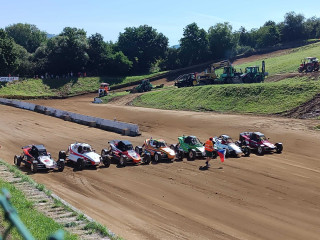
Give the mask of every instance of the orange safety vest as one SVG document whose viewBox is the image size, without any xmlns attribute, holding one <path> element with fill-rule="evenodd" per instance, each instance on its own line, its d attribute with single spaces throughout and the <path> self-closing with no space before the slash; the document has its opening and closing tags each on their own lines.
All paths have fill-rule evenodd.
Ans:
<svg viewBox="0 0 320 240">
<path fill-rule="evenodd" d="M 205 144 L 205 150 L 211 152 L 214 150 L 214 146 L 212 141 L 211 140 L 207 140 Z"/>
</svg>

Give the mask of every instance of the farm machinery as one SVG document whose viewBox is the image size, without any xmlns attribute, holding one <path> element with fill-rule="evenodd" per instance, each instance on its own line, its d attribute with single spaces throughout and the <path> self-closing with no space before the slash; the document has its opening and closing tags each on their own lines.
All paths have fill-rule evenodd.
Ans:
<svg viewBox="0 0 320 240">
<path fill-rule="evenodd" d="M 269 72 L 265 72 L 265 63 L 266 62 L 262 61 L 262 70 L 260 73 L 259 66 L 250 66 L 245 68 L 245 74 L 244 72 L 241 76 L 241 80 L 242 78 L 243 83 L 259 83 L 264 81 L 266 75 L 267 77 L 268 73 Z"/>
<path fill-rule="evenodd" d="M 265 78 L 268 74 L 265 70 L 265 63 L 266 62 L 262 61 L 262 67 L 260 72 L 259 66 L 252 66 L 246 67 L 244 74 L 241 69 L 237 71 L 228 60 L 227 60 L 211 64 L 204 72 L 199 74 L 193 73 L 185 74 L 178 77 L 175 81 L 175 86 L 179 87 L 183 87 L 199 85 L 218 84 L 225 84 L 248 83 L 256 83 L 263 82 Z M 219 76 L 216 72 L 216 70 L 222 68 L 223 68 L 223 73 Z"/>
<path fill-rule="evenodd" d="M 159 85 L 157 86 L 153 86 L 147 78 L 146 80 L 142 80 L 142 82 L 137 86 L 129 90 L 127 90 L 131 93 L 139 93 L 151 91 L 152 89 L 163 88 L 164 84 Z"/>
<path fill-rule="evenodd" d="M 305 72 L 309 72 L 318 71 L 319 69 L 319 60 L 315 57 L 308 57 L 302 60 L 301 59 L 301 63 L 298 69 L 299 74 L 300 73 Z"/>
<path fill-rule="evenodd" d="M 187 73 L 189 74 L 184 74 L 179 76 L 175 81 L 174 85 L 178 87 L 178 88 L 182 87 L 186 87 L 195 86 L 199 84 L 199 80 L 196 78 L 196 74 L 194 73 Z"/>
</svg>

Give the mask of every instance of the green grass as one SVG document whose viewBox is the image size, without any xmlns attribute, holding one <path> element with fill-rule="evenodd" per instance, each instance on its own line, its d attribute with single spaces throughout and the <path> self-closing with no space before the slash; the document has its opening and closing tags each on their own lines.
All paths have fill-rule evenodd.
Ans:
<svg viewBox="0 0 320 240">
<path fill-rule="evenodd" d="M 22 192 L 14 187 L 13 185 L 6 182 L 0 179 L 0 189 L 5 188 L 10 192 L 11 198 L 10 200 L 12 204 L 17 211 L 21 220 L 36 239 L 45 239 L 51 234 L 58 230 L 63 228 L 62 225 L 55 222 L 50 218 L 47 217 L 43 214 L 35 210 L 33 206 L 33 202 L 27 200 Z M 23 239 L 18 233 L 16 229 L 11 230 L 12 239 Z M 67 232 L 65 232 L 65 239 L 78 239 L 78 237 Z M 2 222 L 7 228 L 9 222 Z M 3 219 L 3 211 L 1 208 L 1 216 Z"/>
<path fill-rule="evenodd" d="M 289 50 L 285 54 L 273 57 L 258 60 L 253 62 L 237 65 L 236 66 L 237 69 L 241 68 L 244 72 L 245 67 L 249 66 L 253 66 L 255 65 L 260 66 L 261 70 L 261 64 L 262 60 L 265 60 L 266 66 L 266 70 L 269 74 L 270 77 L 275 74 L 292 72 L 296 72 L 300 64 L 302 59 L 306 57 L 316 57 L 320 58 L 320 42 L 316 43 L 297 48 Z"/>
<path fill-rule="evenodd" d="M 145 94 L 140 96 L 133 101 L 133 105 L 137 106 L 164 109 L 203 111 L 229 112 L 246 113 L 269 114 L 279 113 L 294 108 L 311 99 L 315 95 L 320 92 L 320 81 L 311 80 L 305 77 L 301 78 L 296 77 L 277 82 L 269 83 L 247 84 L 219 85 L 213 85 L 193 87 L 151 92 Z"/>
<path fill-rule="evenodd" d="M 129 92 L 124 91 L 122 92 L 118 92 L 110 93 L 110 94 L 106 96 L 101 98 L 101 100 L 104 102 L 102 103 L 107 103 L 113 99 L 119 97 L 124 96 L 130 94 Z"/>
<path fill-rule="evenodd" d="M 29 79 L 8 84 L 4 85 L 0 88 L 0 96 L 5 97 L 15 96 L 28 97 L 43 97 L 66 96 L 73 96 L 78 94 L 92 92 L 96 91 L 99 87 L 101 82 L 108 82 L 111 86 L 115 86 L 148 78 L 161 74 L 166 73 L 166 71 L 161 72 L 145 75 L 136 76 L 118 77 L 93 77 L 79 78 L 67 79 L 63 78 L 57 79 Z"/>
<path fill-rule="evenodd" d="M 54 199 L 54 205 L 51 207 L 54 208 L 61 207 L 71 212 L 73 212 L 73 216 L 76 216 L 77 221 L 85 221 L 92 231 L 93 232 L 97 232 L 103 235 L 104 236 L 108 236 L 110 239 L 115 240 L 119 240 L 123 238 L 117 236 L 110 232 L 107 228 L 100 224 L 96 222 L 92 222 L 88 220 L 84 214 L 75 212 L 68 206 L 62 203 L 60 200 Z M 44 185 L 36 183 L 35 181 L 28 176 L 23 173 L 15 166 L 11 165 L 4 161 L 0 159 L 0 165 L 5 165 L 8 169 L 9 171 L 13 173 L 15 178 L 21 178 L 21 182 L 27 182 L 31 184 L 36 188 L 39 190 L 44 192 L 49 196 L 51 195 L 51 191 L 47 190 Z M 67 239 L 79 239 L 68 233 L 71 237 L 69 238 L 64 238 Z M 14 188 L 14 186 L 9 184 L 10 183 L 4 183 L 9 185 Z M 58 224 L 62 229 L 63 227 L 64 226 Z M 0 224 L 2 219 L 0 215 Z M 44 238 L 35 238 L 38 239 L 46 239 Z M 32 202 L 30 202 L 32 208 Z M 0 188 L 1 190 L 1 186 L 0 184 Z"/>
</svg>

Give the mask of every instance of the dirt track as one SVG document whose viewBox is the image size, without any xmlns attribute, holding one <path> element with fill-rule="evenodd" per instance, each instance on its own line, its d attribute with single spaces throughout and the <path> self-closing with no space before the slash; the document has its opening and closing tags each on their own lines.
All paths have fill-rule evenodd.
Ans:
<svg viewBox="0 0 320 240">
<path fill-rule="evenodd" d="M 0 119 L 1 143 L 0 156 L 12 164 L 14 154 L 20 153 L 20 146 L 32 143 L 44 143 L 53 156 L 57 156 L 59 150 L 66 149 L 71 142 L 80 141 L 90 142 L 98 152 L 106 145 L 108 140 L 122 138 L 129 139 L 135 145 L 141 145 L 144 139 L 151 136 L 165 139 L 170 143 L 175 143 L 178 136 L 182 134 L 194 134 L 204 141 L 207 137 L 226 133 L 234 138 L 238 137 L 239 132 L 247 130 L 261 130 L 274 141 L 282 141 L 284 145 L 284 153 L 280 155 L 276 154 L 261 157 L 254 154 L 249 158 L 227 159 L 223 164 L 214 160 L 210 171 L 199 171 L 199 167 L 205 164 L 203 160 L 153 164 L 146 166 L 129 166 L 125 168 L 117 168 L 113 165 L 106 169 L 88 170 L 76 172 L 68 166 L 63 173 L 54 172 L 32 175 L 34 179 L 43 184 L 90 216 L 109 227 L 114 232 L 127 239 L 309 239 L 320 239 L 320 167 L 319 152 L 320 133 L 309 129 L 319 123 L 314 120 L 306 120 L 190 112 L 169 111 L 122 106 L 100 105 L 91 104 L 94 94 L 62 100 L 39 100 L 37 103 L 80 113 L 139 124 L 142 135 L 136 138 L 126 137 L 27 111 L 0 105 Z"/>
</svg>

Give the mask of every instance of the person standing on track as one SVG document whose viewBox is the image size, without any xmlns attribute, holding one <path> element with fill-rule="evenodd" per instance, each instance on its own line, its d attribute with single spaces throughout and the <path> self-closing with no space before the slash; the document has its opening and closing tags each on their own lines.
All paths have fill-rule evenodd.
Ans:
<svg viewBox="0 0 320 240">
<path fill-rule="evenodd" d="M 210 167 L 209 161 L 212 159 L 214 148 L 213 137 L 210 137 L 205 143 L 206 160 L 206 167 L 210 168 L 208 167 Z"/>
</svg>

